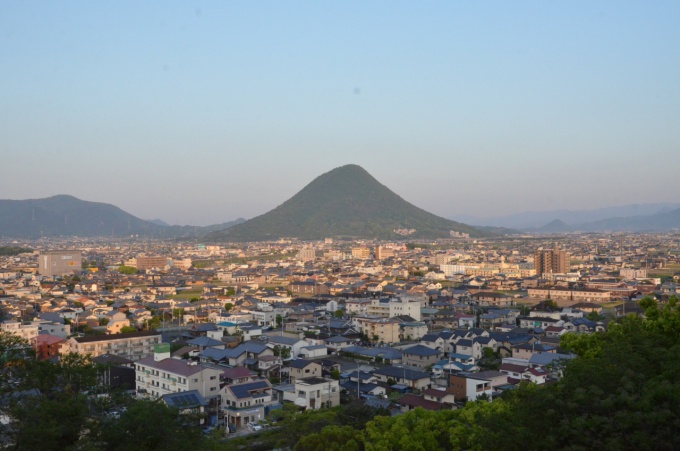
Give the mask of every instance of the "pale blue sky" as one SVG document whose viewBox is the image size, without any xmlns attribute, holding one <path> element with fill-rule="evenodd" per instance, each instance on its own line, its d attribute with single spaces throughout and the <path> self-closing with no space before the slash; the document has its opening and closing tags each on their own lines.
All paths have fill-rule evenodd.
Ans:
<svg viewBox="0 0 680 451">
<path fill-rule="evenodd" d="M 679 201 L 680 192 L 680 2 L 545 2 L 397 2 L 393 1 L 291 2 L 61 2 L 3 1 L 0 10 L 0 198 L 21 199 L 63 194 L 114 204 L 142 218 L 160 218 L 172 223 L 201 225 L 261 214 L 280 204 L 321 173 L 348 163 L 359 164 L 406 200 L 447 218 L 463 213 L 486 216 L 529 210 L 580 209 L 644 202 Z"/>
</svg>

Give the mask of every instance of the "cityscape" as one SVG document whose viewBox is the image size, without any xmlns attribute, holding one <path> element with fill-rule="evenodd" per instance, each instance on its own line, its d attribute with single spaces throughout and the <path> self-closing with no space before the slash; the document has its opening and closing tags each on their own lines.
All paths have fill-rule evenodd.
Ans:
<svg viewBox="0 0 680 451">
<path fill-rule="evenodd" d="M 2 337 L 17 336 L 38 362 L 58 363 L 75 355 L 96 373 L 97 386 L 129 397 L 108 405 L 99 413 L 120 418 L 131 400 L 161 400 L 166 406 L 193 414 L 193 428 L 222 447 L 259 443 L 265 450 L 281 438 L 257 439 L 260 434 L 279 435 L 297 413 L 347 407 L 395 417 L 419 409 L 434 412 L 459 410 L 476 401 L 490 402 L 528 384 L 545 387 L 557 384 L 571 361 L 582 357 L 563 342 L 563 337 L 603 333 L 629 315 L 645 317 L 645 300 L 674 305 L 680 288 L 680 233 L 624 233 L 508 234 L 476 238 L 452 230 L 449 238 L 413 241 L 394 229 L 395 240 L 328 238 L 316 241 L 292 238 L 240 243 L 203 242 L 196 238 L 162 239 L 132 237 L 53 237 L 34 240 L 3 238 L 0 266 L 0 301 L 2 305 Z"/>
<path fill-rule="evenodd" d="M 47 451 L 200 450 L 382 451 L 673 450 L 680 449 L 680 85 L 680 2 L 355 2 L 240 2 L 197 0 L 190 2 L 27 2 L 0 2 L 0 178 L 0 449 Z"/>
</svg>

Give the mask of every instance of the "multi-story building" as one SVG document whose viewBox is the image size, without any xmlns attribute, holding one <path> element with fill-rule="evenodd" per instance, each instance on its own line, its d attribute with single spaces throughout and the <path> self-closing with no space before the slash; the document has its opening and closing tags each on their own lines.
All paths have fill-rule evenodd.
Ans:
<svg viewBox="0 0 680 451">
<path fill-rule="evenodd" d="M 402 350 L 402 363 L 411 366 L 422 369 L 435 364 L 441 360 L 444 354 L 442 351 L 422 345 L 417 345 L 410 348 Z"/>
<path fill-rule="evenodd" d="M 390 248 L 386 248 L 382 246 L 377 246 L 375 249 L 375 256 L 376 260 L 381 260 L 393 257 L 394 255 L 394 249 Z"/>
<path fill-rule="evenodd" d="M 149 256 L 137 256 L 136 261 L 136 268 L 141 271 L 153 269 L 157 269 L 161 270 L 170 265 L 167 257 Z M 172 260 L 169 261 L 172 262 Z"/>
<path fill-rule="evenodd" d="M 25 321 L 27 322 L 21 322 L 14 320 L 7 320 L 0 323 L 0 330 L 4 333 L 10 333 L 20 337 L 31 343 L 36 339 L 39 333 L 39 326 L 37 322 Z"/>
<path fill-rule="evenodd" d="M 111 354 L 123 357 L 132 360 L 138 360 L 152 355 L 154 351 L 154 345 L 161 343 L 161 334 L 153 331 L 144 331 L 124 334 L 92 336 L 77 337 L 73 337 L 68 340 L 68 348 L 69 352 L 97 357 L 106 354 Z"/>
<path fill-rule="evenodd" d="M 421 321 L 421 309 L 423 305 L 421 300 L 409 298 L 384 298 L 382 299 L 372 299 L 370 304 L 367 309 L 367 313 L 370 315 L 388 318 L 404 315 L 407 315 L 416 320 Z"/>
<path fill-rule="evenodd" d="M 569 271 L 570 267 L 570 260 L 569 255 L 566 251 L 561 250 L 556 246 L 551 250 L 540 249 L 535 252 L 534 257 L 534 267 L 538 275 L 546 274 L 565 273 Z"/>
<path fill-rule="evenodd" d="M 222 370 L 200 364 L 194 361 L 170 358 L 170 348 L 168 343 L 156 345 L 154 355 L 135 362 L 135 371 L 136 391 L 138 395 L 156 398 L 167 394 L 197 390 L 206 400 L 219 397 L 220 393 L 220 376 Z"/>
<path fill-rule="evenodd" d="M 352 258 L 357 259 L 365 260 L 371 258 L 371 249 L 367 247 L 360 247 L 352 248 L 351 252 L 352 256 Z"/>
<path fill-rule="evenodd" d="M 316 253 L 315 249 L 311 248 L 303 248 L 298 251 L 297 258 L 296 256 L 297 260 L 304 261 L 315 260 L 316 258 Z"/>
<path fill-rule="evenodd" d="M 190 269 L 193 263 L 191 258 L 183 258 L 181 259 L 173 259 L 172 262 L 172 266 L 179 269 L 186 270 Z"/>
<path fill-rule="evenodd" d="M 480 377 L 473 373 L 464 373 L 460 373 L 450 375 L 449 390 L 454 394 L 455 398 L 460 400 L 464 399 L 468 401 L 475 401 L 479 396 L 484 395 L 490 398 L 493 392 L 491 381 L 487 378 Z"/>
<path fill-rule="evenodd" d="M 60 276 L 76 272 L 81 270 L 82 258 L 80 251 L 70 250 L 65 251 L 50 251 L 40 252 L 39 259 L 38 274 L 49 277 Z"/>
<path fill-rule="evenodd" d="M 572 289 L 556 287 L 550 288 L 532 288 L 528 289 L 528 297 L 535 299 L 546 299 L 553 300 L 557 302 L 561 301 L 566 302 L 607 302 L 611 301 L 611 292 L 597 289 Z"/>
<path fill-rule="evenodd" d="M 267 379 L 253 380 L 236 384 L 229 384 L 224 386 L 221 391 L 221 396 L 224 415 L 227 423 L 240 427 L 264 419 L 266 414 L 265 408 L 274 403 L 272 386 Z"/>
<path fill-rule="evenodd" d="M 328 408 L 340 405 L 340 394 L 339 381 L 322 377 L 308 377 L 295 380 L 295 391 L 296 395 L 295 404 L 306 409 L 317 410 L 323 408 Z"/>
<path fill-rule="evenodd" d="M 33 340 L 33 345 L 36 351 L 36 355 L 39 360 L 44 360 L 61 355 L 64 351 L 64 346 L 66 346 L 66 339 L 60 337 L 44 334 L 38 336 Z"/>
<path fill-rule="evenodd" d="M 625 279 L 630 280 L 639 279 L 643 279 L 647 277 L 647 270 L 643 268 L 642 269 L 624 268 L 620 270 L 620 276 Z"/>
</svg>

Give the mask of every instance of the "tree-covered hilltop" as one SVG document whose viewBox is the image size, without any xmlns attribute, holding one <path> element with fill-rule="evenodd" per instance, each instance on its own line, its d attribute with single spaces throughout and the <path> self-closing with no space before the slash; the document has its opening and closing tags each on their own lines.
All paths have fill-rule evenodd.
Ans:
<svg viewBox="0 0 680 451">
<path fill-rule="evenodd" d="M 33 252 L 33 249 L 24 247 L 16 246 L 0 246 L 0 256 L 13 256 L 18 255 L 24 253 L 28 253 Z"/>
<path fill-rule="evenodd" d="M 361 431 L 330 427 L 304 437 L 295 446 L 295 450 L 471 450 L 620 449 L 680 449 L 680 307 L 675 297 L 662 307 L 649 298 L 641 303 L 646 309 L 646 319 L 631 315 L 612 325 L 607 332 L 565 336 L 562 344 L 580 356 L 565 365 L 563 377 L 557 383 L 545 386 L 523 385 L 499 399 L 470 403 L 460 410 L 432 412 L 418 409 L 396 417 L 377 417 Z"/>
<path fill-rule="evenodd" d="M 316 178 L 294 196 L 269 212 L 226 230 L 209 234 L 205 240 L 220 241 L 260 241 L 276 239 L 282 237 L 296 237 L 304 239 L 321 239 L 334 236 L 348 236 L 364 238 L 396 239 L 403 238 L 445 238 L 450 236 L 450 230 L 467 233 L 474 237 L 493 235 L 467 225 L 436 216 L 411 204 L 380 183 L 361 167 L 356 165 L 347 165 L 332 170 Z"/>
</svg>

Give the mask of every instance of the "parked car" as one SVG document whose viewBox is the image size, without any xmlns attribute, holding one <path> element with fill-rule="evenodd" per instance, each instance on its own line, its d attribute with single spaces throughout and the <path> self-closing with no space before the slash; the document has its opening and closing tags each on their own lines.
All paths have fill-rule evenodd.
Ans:
<svg viewBox="0 0 680 451">
<path fill-rule="evenodd" d="M 261 431 L 263 429 L 261 425 L 257 423 L 249 423 L 249 427 L 255 432 Z"/>
<path fill-rule="evenodd" d="M 226 426 L 228 427 L 228 432 L 230 433 L 234 433 L 238 430 L 237 429 L 236 425 L 230 423 Z"/>
</svg>

